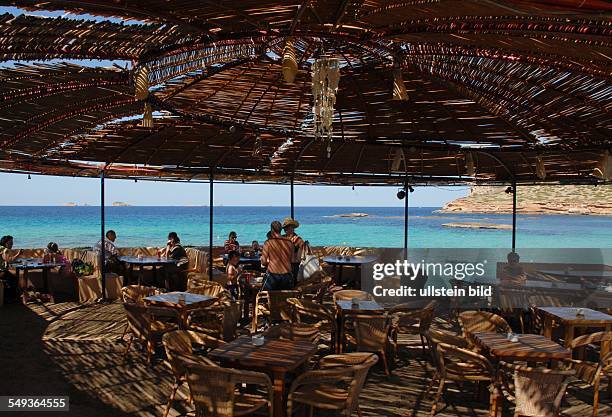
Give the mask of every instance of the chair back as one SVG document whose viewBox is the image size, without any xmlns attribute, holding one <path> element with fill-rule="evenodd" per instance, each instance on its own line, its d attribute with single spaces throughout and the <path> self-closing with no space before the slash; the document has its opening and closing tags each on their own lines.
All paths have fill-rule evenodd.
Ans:
<svg viewBox="0 0 612 417">
<path fill-rule="evenodd" d="M 470 334 L 476 332 L 488 332 L 505 333 L 512 332 L 512 330 L 506 321 L 501 317 L 495 314 L 483 311 L 466 311 L 459 314 L 458 318 L 463 332 L 463 336 L 466 337 Z"/>
<path fill-rule="evenodd" d="M 317 345 L 320 335 L 319 329 L 313 325 L 301 323 L 280 323 L 282 324 L 272 326 L 265 331 L 263 335 L 267 338 L 276 339 L 283 339 L 297 341 L 306 341 Z"/>
<path fill-rule="evenodd" d="M 143 303 L 143 299 L 149 296 L 158 294 L 159 292 L 156 288 L 152 287 L 143 286 L 135 285 L 127 285 L 129 286 L 122 287 L 121 290 L 122 299 L 124 303 Z"/>
<path fill-rule="evenodd" d="M 364 291 L 358 290 L 341 290 L 334 293 L 333 296 L 334 302 L 339 301 L 347 301 L 345 300 L 351 301 L 354 297 L 361 301 L 362 300 L 372 300 L 373 298 L 370 294 Z"/>
<path fill-rule="evenodd" d="M 346 314 L 347 321 L 351 321 L 354 327 L 357 350 L 376 352 L 386 349 L 389 333 L 390 324 L 387 315 L 353 314 Z"/>
<path fill-rule="evenodd" d="M 470 345 L 468 341 L 462 337 L 449 333 L 431 329 L 429 329 L 425 334 L 430 347 L 431 359 L 432 364 L 438 368 L 439 368 L 437 349 L 438 344 L 442 343 L 454 346 L 465 349 L 468 349 Z"/>
<path fill-rule="evenodd" d="M 123 305 L 126 312 L 128 326 L 131 332 L 139 339 L 143 340 L 148 338 L 151 324 L 151 318 L 149 313 L 147 307 L 142 304 L 132 303 L 124 303 Z"/>
<path fill-rule="evenodd" d="M 492 365 L 487 358 L 479 354 L 463 348 L 444 343 L 437 343 L 436 348 L 438 372 L 440 373 L 441 377 L 456 381 L 495 381 L 495 371 Z"/>
<path fill-rule="evenodd" d="M 501 362 L 502 370 L 501 380 L 506 390 L 513 397 L 516 404 L 515 415 L 519 415 L 531 417 L 558 417 L 563 396 L 564 396 L 569 382 L 569 378 L 576 373 L 572 370 L 561 370 L 542 368 L 534 368 Z M 508 383 L 508 379 L 503 371 L 505 369 L 511 372 L 513 385 Z"/>
<path fill-rule="evenodd" d="M 598 363 L 594 363 L 590 364 L 585 361 L 573 361 L 580 378 L 591 384 L 602 375 L 609 375 L 612 379 L 612 350 L 609 350 L 603 357 L 599 357 Z M 591 345 L 599 345 L 599 352 L 601 352 L 601 347 L 604 343 L 612 347 L 612 331 L 604 331 L 585 335 L 575 338 L 570 345 L 570 349 L 573 351 L 578 348 Z"/>
<path fill-rule="evenodd" d="M 288 298 L 287 302 L 291 309 L 291 321 L 297 323 L 304 323 L 324 321 L 329 322 L 335 322 L 335 317 L 333 309 L 328 306 L 312 301 L 304 299 L 292 298 Z"/>
<path fill-rule="evenodd" d="M 187 367 L 187 381 L 193 398 L 197 416 L 225 417 L 234 417 L 234 412 L 235 388 L 237 381 L 235 374 L 237 371 L 231 369 L 214 366 L 195 365 L 189 364 Z"/>
<path fill-rule="evenodd" d="M 192 363 L 201 362 L 207 359 L 201 355 L 197 357 L 193 355 L 193 344 L 197 344 L 211 349 L 220 346 L 223 342 L 208 336 L 193 331 L 183 330 L 176 330 L 164 334 L 162 340 L 168 361 L 176 378 L 182 378 L 186 373 L 186 363 Z M 209 362 L 214 365 L 212 361 Z"/>
<path fill-rule="evenodd" d="M 222 295 L 227 295 L 226 289 L 220 284 L 216 282 L 212 281 L 198 281 L 197 286 L 193 286 L 187 290 L 190 293 L 209 296 L 212 297 L 219 297 Z"/>
<path fill-rule="evenodd" d="M 291 308 L 287 301 L 288 299 L 300 297 L 300 292 L 295 290 L 277 290 L 275 291 L 261 291 L 257 296 L 257 304 L 263 304 L 267 309 L 270 320 L 275 321 L 285 320 L 287 321 L 291 319 Z"/>
</svg>

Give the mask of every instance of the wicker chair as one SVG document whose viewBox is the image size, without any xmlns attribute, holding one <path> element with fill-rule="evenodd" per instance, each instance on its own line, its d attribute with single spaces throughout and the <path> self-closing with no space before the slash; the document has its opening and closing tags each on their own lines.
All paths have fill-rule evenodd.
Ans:
<svg viewBox="0 0 612 417">
<path fill-rule="evenodd" d="M 156 320 L 152 317 L 156 311 L 155 307 L 147 307 L 143 305 L 134 303 L 124 303 L 123 305 L 127 315 L 128 326 L 131 333 L 127 346 L 123 355 L 124 362 L 134 338 L 135 337 L 143 343 L 146 349 L 147 355 L 146 360 L 148 365 L 151 363 L 151 359 L 156 344 L 160 343 L 164 334 L 170 331 L 176 330 L 178 328 L 177 324 Z"/>
<path fill-rule="evenodd" d="M 602 358 L 600 357 L 599 362 L 592 362 L 585 360 L 572 359 L 567 362 L 570 368 L 576 371 L 576 377 L 585 382 L 593 386 L 594 391 L 592 416 L 598 416 L 599 391 L 600 383 L 602 377 L 607 377 L 609 394 L 612 395 L 612 351 L 608 351 L 606 355 Z M 589 334 L 575 338 L 570 345 L 571 351 L 589 345 L 600 345 L 604 343 L 612 346 L 612 330 L 605 332 L 600 332 Z"/>
<path fill-rule="evenodd" d="M 299 291 L 293 290 L 282 290 L 278 291 L 261 291 L 257 294 L 254 307 L 254 313 L 252 319 L 252 331 L 256 333 L 258 326 L 258 319 L 260 315 L 267 319 L 269 323 L 280 321 L 289 321 L 291 318 L 291 309 L 287 302 L 288 298 L 299 298 L 301 295 Z"/>
<path fill-rule="evenodd" d="M 270 326 L 263 334 L 265 338 L 276 339 L 282 339 L 298 341 L 306 341 L 314 344 L 318 344 L 320 336 L 320 331 L 316 326 L 302 323 L 280 323 L 282 324 Z"/>
<path fill-rule="evenodd" d="M 225 341 L 231 341 L 236 338 L 243 305 L 242 301 L 236 302 L 225 299 L 220 302 L 208 307 L 197 310 L 190 313 L 188 325 L 191 330 L 204 333 Z"/>
<path fill-rule="evenodd" d="M 478 332 L 490 332 L 505 333 L 512 332 L 512 329 L 504 319 L 498 315 L 483 311 L 466 311 L 458 314 L 458 319 L 463 332 L 463 336 L 467 339 L 471 333 Z"/>
<path fill-rule="evenodd" d="M 419 335 L 421 342 L 423 356 L 426 356 L 426 334 L 430 327 L 433 319 L 436 305 L 435 301 L 431 301 L 425 308 L 419 310 L 405 311 L 399 310 L 397 305 L 388 312 L 391 318 L 391 338 L 393 347 L 394 357 L 397 357 L 398 343 L 398 335 L 402 334 Z"/>
<path fill-rule="evenodd" d="M 434 400 L 431 411 L 431 417 L 436 414 L 437 406 L 444 389 L 446 383 L 451 381 L 459 383 L 468 382 L 474 382 L 479 383 L 484 382 L 488 383 L 492 393 L 491 397 L 490 410 L 492 416 L 496 414 L 499 391 L 497 385 L 495 370 L 487 358 L 475 352 L 445 343 L 435 343 L 436 357 L 436 370 L 428 387 L 425 394 L 427 397 L 436 380 L 439 380 L 439 385 Z"/>
<path fill-rule="evenodd" d="M 143 286 L 135 285 L 129 285 L 121 288 L 122 299 L 124 303 L 133 303 L 142 304 L 144 303 L 143 299 L 149 296 L 158 294 L 159 292 L 156 288 L 152 287 Z M 123 339 L 127 333 L 129 326 L 130 325 L 126 323 L 121 339 Z"/>
<path fill-rule="evenodd" d="M 437 330 L 430 329 L 426 332 L 425 336 L 427 340 L 428 344 L 430 348 L 430 356 L 431 362 L 436 368 L 439 366 L 438 361 L 437 352 L 436 348 L 438 344 L 442 343 L 461 348 L 470 350 L 470 343 L 465 339 L 459 335 L 449 333 Z"/>
<path fill-rule="evenodd" d="M 332 307 L 317 303 L 309 300 L 293 298 L 286 300 L 291 308 L 291 322 L 294 323 L 308 324 L 313 325 L 322 332 L 329 332 L 330 337 L 330 341 L 329 345 L 332 350 L 335 348 L 336 340 L 338 333 L 338 324 L 335 311 Z"/>
<path fill-rule="evenodd" d="M 196 286 L 190 286 L 187 292 L 195 294 L 204 295 L 212 297 L 215 297 L 231 299 L 231 297 L 226 289 L 220 284 L 216 282 L 212 281 L 198 281 Z"/>
<path fill-rule="evenodd" d="M 571 376 L 576 373 L 572 370 L 561 370 L 542 368 L 535 368 L 502 362 L 500 364 L 499 376 L 507 398 L 515 404 L 514 417 L 522 416 L 529 417 L 558 417 L 562 399 L 565 394 Z"/>
<path fill-rule="evenodd" d="M 339 301 L 350 301 L 354 298 L 361 300 L 371 300 L 373 299 L 372 295 L 364 291 L 356 290 L 339 290 L 341 291 L 336 291 L 333 295 L 334 302 Z"/>
<path fill-rule="evenodd" d="M 332 278 L 321 273 L 317 276 L 307 280 L 298 283 L 294 289 L 299 291 L 304 297 L 317 302 L 322 303 L 325 296 L 328 292 L 330 287 L 333 282 Z"/>
<path fill-rule="evenodd" d="M 350 338 L 350 342 L 354 343 L 358 352 L 369 352 L 379 354 L 383 364 L 386 375 L 390 376 L 390 370 L 387 357 L 387 353 L 389 346 L 390 324 L 388 316 L 384 315 L 361 314 L 347 313 L 345 323 L 350 323 L 354 330 L 354 337 Z"/>
<path fill-rule="evenodd" d="M 197 356 L 193 354 L 193 345 L 211 350 L 225 343 L 224 342 L 208 335 L 191 331 L 179 330 L 181 331 L 172 331 L 164 334 L 162 340 L 165 350 L 174 378 L 174 383 L 172 389 L 163 417 L 167 417 L 174 400 L 176 393 L 179 388 L 186 380 L 186 364 L 191 363 L 198 363 L 214 367 L 215 363 L 202 356 Z"/>
<path fill-rule="evenodd" d="M 195 364 L 187 364 L 187 380 L 195 405 L 197 417 L 229 417 L 249 415 L 267 406 L 269 416 L 273 417 L 273 387 L 270 378 L 264 373 Z M 267 395 L 256 393 L 252 394 L 239 392 L 236 387 L 243 384 L 250 384 L 265 388 Z"/>
<path fill-rule="evenodd" d="M 287 404 L 287 415 L 291 417 L 295 404 L 303 404 L 309 407 L 311 411 L 311 417 L 314 408 L 339 411 L 341 416 L 350 417 L 355 409 L 361 417 L 359 406 L 359 396 L 366 379 L 368 371 L 379 360 L 376 355 L 369 353 L 350 353 L 341 355 L 329 355 L 320 360 L 320 369 L 306 372 L 297 377 L 290 387 Z"/>
</svg>

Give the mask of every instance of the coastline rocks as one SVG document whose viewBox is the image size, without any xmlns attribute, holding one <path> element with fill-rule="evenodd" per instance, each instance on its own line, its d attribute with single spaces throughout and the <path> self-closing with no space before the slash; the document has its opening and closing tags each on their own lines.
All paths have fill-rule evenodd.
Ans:
<svg viewBox="0 0 612 417">
<path fill-rule="evenodd" d="M 505 224 L 482 223 L 476 222 L 457 222 L 455 223 L 446 223 L 442 224 L 443 227 L 456 228 L 479 229 L 485 229 L 506 230 L 511 230 L 513 226 Z"/>
</svg>

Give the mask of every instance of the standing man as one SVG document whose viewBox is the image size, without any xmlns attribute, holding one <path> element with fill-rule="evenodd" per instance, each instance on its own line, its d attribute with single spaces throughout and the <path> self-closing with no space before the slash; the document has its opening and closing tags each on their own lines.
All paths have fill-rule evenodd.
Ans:
<svg viewBox="0 0 612 417">
<path fill-rule="evenodd" d="M 5 280 L 5 298 L 13 300 L 16 299 L 19 294 L 19 284 L 16 276 L 9 271 L 10 263 L 15 261 L 20 255 L 21 257 L 22 250 L 15 251 L 13 248 L 14 240 L 12 236 L 8 235 L 0 238 L 0 280 Z"/>
<path fill-rule="evenodd" d="M 267 268 L 262 289 L 263 291 L 278 290 L 289 290 L 293 288 L 292 264 L 291 264 L 294 251 L 294 245 L 288 238 L 281 236 L 282 226 L 279 221 L 272 221 L 269 236 L 263 246 L 261 257 L 261 263 L 262 267 Z"/>
<path fill-rule="evenodd" d="M 302 238 L 295 233 L 295 229 L 299 228 L 299 222 L 294 219 L 288 217 L 285 218 L 282 226 L 285 233 L 284 237 L 290 240 L 294 246 L 293 251 L 291 263 L 292 269 L 293 285 L 296 285 L 301 260 L 306 243 Z"/>
</svg>

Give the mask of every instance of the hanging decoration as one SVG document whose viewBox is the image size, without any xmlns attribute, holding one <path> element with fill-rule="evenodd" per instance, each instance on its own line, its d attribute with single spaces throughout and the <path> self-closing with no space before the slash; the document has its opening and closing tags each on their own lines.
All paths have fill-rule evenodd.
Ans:
<svg viewBox="0 0 612 417">
<path fill-rule="evenodd" d="M 153 126 L 152 106 L 150 102 L 146 101 L 149 96 L 149 72 L 147 66 L 140 66 L 135 69 L 134 79 L 135 91 L 135 98 L 138 100 L 145 100 L 144 106 L 142 126 L 146 128 L 152 128 Z"/>
<path fill-rule="evenodd" d="M 546 169 L 544 164 L 543 159 L 541 156 L 537 156 L 536 159 L 536 174 L 539 179 L 544 180 L 546 177 Z"/>
<path fill-rule="evenodd" d="M 600 162 L 594 170 L 593 175 L 599 179 L 608 180 L 612 180 L 612 156 L 607 149 L 602 156 Z"/>
<path fill-rule="evenodd" d="M 334 110 L 340 75 L 339 59 L 330 57 L 324 57 L 315 60 L 312 67 L 312 93 L 314 98 L 313 111 L 313 117 L 314 133 L 315 139 L 323 140 L 328 142 L 327 151 L 328 159 L 331 155 L 332 126 Z"/>
<path fill-rule="evenodd" d="M 282 68 L 283 78 L 286 83 L 291 84 L 294 82 L 298 69 L 296 54 L 294 44 L 292 38 L 288 38 L 283 52 Z"/>
<path fill-rule="evenodd" d="M 405 161 L 405 157 L 403 149 L 399 148 L 395 150 L 395 152 L 393 160 L 391 166 L 391 171 L 394 172 L 398 172 L 403 161 Z"/>
<path fill-rule="evenodd" d="M 465 167 L 466 175 L 472 177 L 474 177 L 476 174 L 475 166 L 472 153 L 466 153 L 465 156 Z"/>
<path fill-rule="evenodd" d="M 256 158 L 260 156 L 261 155 L 262 147 L 262 142 L 261 137 L 259 133 L 257 133 L 254 140 L 252 152 L 252 157 Z"/>
<path fill-rule="evenodd" d="M 146 128 L 153 128 L 153 123 L 152 106 L 150 102 L 145 102 L 144 107 L 143 119 L 142 126 Z"/>
<path fill-rule="evenodd" d="M 405 85 L 401 68 L 393 68 L 393 100 L 404 101 L 408 100 L 408 94 Z"/>
</svg>

